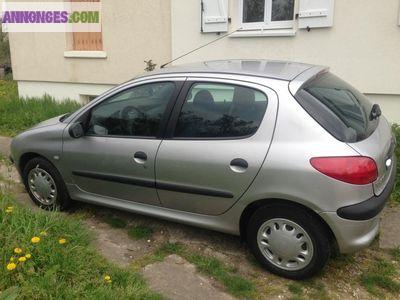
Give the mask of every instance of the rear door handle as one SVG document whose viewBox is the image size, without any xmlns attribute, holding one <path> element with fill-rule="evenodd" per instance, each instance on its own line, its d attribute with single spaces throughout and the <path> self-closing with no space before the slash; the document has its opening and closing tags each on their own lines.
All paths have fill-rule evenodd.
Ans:
<svg viewBox="0 0 400 300">
<path fill-rule="evenodd" d="M 141 151 L 139 151 L 134 154 L 134 161 L 139 164 L 144 164 L 147 160 L 147 154 Z"/>
<path fill-rule="evenodd" d="M 237 159 L 233 159 L 230 163 L 230 166 L 231 170 L 237 173 L 243 173 L 247 170 L 249 166 L 247 161 L 243 159 L 239 158 L 235 158 Z"/>
</svg>

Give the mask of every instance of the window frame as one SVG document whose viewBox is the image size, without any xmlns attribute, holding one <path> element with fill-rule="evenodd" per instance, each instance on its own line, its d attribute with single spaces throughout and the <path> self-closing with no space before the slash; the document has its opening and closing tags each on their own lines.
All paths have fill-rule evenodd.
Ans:
<svg viewBox="0 0 400 300">
<path fill-rule="evenodd" d="M 164 137 L 164 139 L 168 140 L 185 141 L 212 141 L 235 140 L 241 140 L 248 139 L 255 136 L 259 133 L 260 129 L 265 121 L 265 118 L 272 108 L 270 108 L 271 94 L 262 87 L 250 82 L 225 79 L 217 78 L 204 78 L 198 77 L 196 78 L 188 78 L 183 87 L 176 102 L 176 104 L 171 115 Z M 263 116 L 259 125 L 257 129 L 254 133 L 248 135 L 235 137 L 174 137 L 175 130 L 177 126 L 180 114 L 188 96 L 193 86 L 198 84 L 208 84 L 213 85 L 217 84 L 239 86 L 253 89 L 261 93 L 266 96 L 267 102 L 267 106 Z"/>
<path fill-rule="evenodd" d="M 271 21 L 272 15 L 272 0 L 265 0 L 264 18 L 264 22 L 255 22 L 247 23 L 243 21 L 243 17 L 244 17 L 243 13 L 244 3 L 245 0 L 239 0 L 239 15 L 240 25 L 243 30 L 257 30 L 280 29 L 290 29 L 294 28 L 296 11 L 296 0 L 294 0 L 294 8 L 293 19 L 288 21 Z"/>
<path fill-rule="evenodd" d="M 78 116 L 70 123 L 79 122 L 84 123 L 85 137 L 104 138 L 117 138 L 150 140 L 161 140 L 163 137 L 166 129 L 173 109 L 184 84 L 185 78 L 165 78 L 161 79 L 154 80 L 148 80 L 142 81 L 115 89 L 111 93 L 107 93 L 102 97 L 93 103 L 89 103 L 84 111 L 80 112 Z M 92 115 L 92 111 L 105 102 L 129 90 L 142 86 L 151 84 L 164 83 L 169 83 L 167 82 L 175 84 L 175 90 L 171 98 L 167 104 L 164 114 L 160 122 L 160 127 L 156 136 L 138 136 L 116 135 L 101 135 L 91 134 L 87 133 L 88 126 Z"/>
</svg>

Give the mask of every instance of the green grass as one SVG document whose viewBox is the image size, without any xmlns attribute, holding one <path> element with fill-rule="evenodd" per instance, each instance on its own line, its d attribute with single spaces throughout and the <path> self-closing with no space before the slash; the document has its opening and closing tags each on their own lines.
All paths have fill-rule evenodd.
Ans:
<svg viewBox="0 0 400 300">
<path fill-rule="evenodd" d="M 293 282 L 288 285 L 288 290 L 293 294 L 297 296 L 301 296 L 302 295 L 304 286 L 301 283 L 297 282 Z"/>
<path fill-rule="evenodd" d="M 330 299 L 323 283 L 319 281 L 311 279 L 312 280 L 307 280 L 299 282 L 293 282 L 288 284 L 288 289 L 292 295 L 291 300 L 316 299 L 321 300 Z"/>
<path fill-rule="evenodd" d="M 129 229 L 128 232 L 129 236 L 135 240 L 146 239 L 150 238 L 151 237 L 153 233 L 153 229 L 149 227 L 142 225 L 138 225 Z"/>
<path fill-rule="evenodd" d="M 396 185 L 394 190 L 392 194 L 392 198 L 393 200 L 396 204 L 400 204 L 400 125 L 396 124 L 394 125 L 393 126 L 393 131 L 395 134 L 398 144 L 396 150 L 396 155 L 398 163 L 397 166 L 397 172 Z"/>
<path fill-rule="evenodd" d="M 40 122 L 48 119 L 57 116 L 77 110 L 81 106 L 76 102 L 68 100 L 63 102 L 57 102 L 49 96 L 44 96 L 40 98 L 29 98 L 25 99 L 19 98 L 17 90 L 17 85 L 15 81 L 9 80 L 0 80 L 0 135 L 10 136 L 14 136 L 32 126 Z"/>
<path fill-rule="evenodd" d="M 391 249 L 391 253 L 393 257 L 396 261 L 400 262 L 400 247 L 398 247 L 396 248 L 392 250 Z"/>
<path fill-rule="evenodd" d="M 113 216 L 109 215 L 104 218 L 104 221 L 112 227 L 115 228 L 120 228 L 118 229 L 125 228 L 127 226 L 127 222 L 124 220 L 120 218 Z"/>
<path fill-rule="evenodd" d="M 26 208 L 19 206 L 8 196 L 0 195 L 0 290 L 11 298 L 26 299 L 160 299 L 160 296 L 149 291 L 140 275 L 136 272 L 121 269 L 105 261 L 90 245 L 90 233 L 86 230 L 77 216 L 69 216 L 56 212 L 33 212 Z M 12 257 L 16 263 L 18 258 L 29 253 L 32 257 L 24 262 L 18 262 L 15 270 L 9 272 L 6 268 Z M 35 236 L 40 237 L 40 243 L 33 244 L 30 239 Z M 110 275 L 112 282 L 108 283 L 104 280 L 104 275 Z M 13 250 L 18 247 L 22 249 L 22 253 L 16 255 Z M 6 214 L 6 208 L 13 205 L 13 211 Z M 64 238 L 67 242 L 63 244 L 58 243 L 60 238 Z"/>
<path fill-rule="evenodd" d="M 240 276 L 235 274 L 235 269 L 231 267 L 225 265 L 215 258 L 201 255 L 197 254 L 191 254 L 186 256 L 187 260 L 196 266 L 199 271 L 212 277 L 224 284 L 228 292 L 235 296 L 244 297 L 250 296 L 254 290 L 254 286 L 252 282 Z"/>
<path fill-rule="evenodd" d="M 382 259 L 377 259 L 361 276 L 361 283 L 368 292 L 375 296 L 382 296 L 384 292 L 388 292 L 397 295 L 400 293 L 400 283 L 393 279 L 397 275 L 397 271 L 395 266 L 390 262 L 386 260 Z"/>
</svg>

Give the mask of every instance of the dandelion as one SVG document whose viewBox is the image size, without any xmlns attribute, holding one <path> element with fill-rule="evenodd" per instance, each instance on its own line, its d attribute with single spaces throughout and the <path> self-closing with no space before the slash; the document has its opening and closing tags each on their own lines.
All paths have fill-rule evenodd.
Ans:
<svg viewBox="0 0 400 300">
<path fill-rule="evenodd" d="M 4 211 L 8 214 L 9 214 L 13 212 L 13 209 L 8 208 Z"/>
<path fill-rule="evenodd" d="M 32 257 L 31 254 L 27 253 L 25 256 L 26 259 L 30 259 Z"/>
<path fill-rule="evenodd" d="M 25 262 L 27 260 L 25 256 L 21 257 L 17 260 L 20 262 Z"/>
<path fill-rule="evenodd" d="M 9 263 L 6 268 L 7 268 L 8 271 L 11 271 L 13 270 L 18 266 L 14 263 Z"/>
<path fill-rule="evenodd" d="M 31 242 L 34 244 L 36 244 L 40 242 L 40 238 L 38 237 L 32 237 Z"/>
<path fill-rule="evenodd" d="M 14 251 L 14 253 L 18 254 L 22 253 L 22 249 L 20 248 L 15 248 Z"/>
<path fill-rule="evenodd" d="M 41 234 L 39 235 L 43 236 L 47 236 L 47 232 L 45 231 L 43 231 L 39 233 Z"/>
<path fill-rule="evenodd" d="M 112 283 L 111 277 L 109 275 L 105 275 L 104 278 L 105 282 L 108 283 Z"/>
<path fill-rule="evenodd" d="M 61 244 L 61 245 L 66 243 L 68 241 L 64 238 L 60 238 L 62 239 L 59 239 L 59 244 Z"/>
</svg>

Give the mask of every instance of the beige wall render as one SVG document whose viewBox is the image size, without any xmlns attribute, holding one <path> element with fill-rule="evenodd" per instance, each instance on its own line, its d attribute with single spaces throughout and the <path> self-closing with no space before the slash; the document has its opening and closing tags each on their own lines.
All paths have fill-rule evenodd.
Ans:
<svg viewBox="0 0 400 300">
<path fill-rule="evenodd" d="M 115 85 L 128 80 L 139 74 L 144 72 L 145 65 L 144 60 L 151 59 L 159 65 L 171 59 L 171 21 L 170 0 L 101 0 L 103 16 L 102 24 L 103 38 L 103 51 L 91 53 L 84 55 L 80 52 L 75 53 L 70 51 L 70 33 L 10 33 L 10 42 L 14 79 L 21 83 L 20 92 L 27 96 L 39 93 L 42 86 L 42 91 L 46 92 L 45 87 L 57 88 L 53 83 L 63 83 L 58 85 L 58 88 L 67 89 L 55 94 L 56 98 L 60 95 L 69 95 L 72 99 L 76 94 L 76 85 L 71 87 L 71 93 L 68 92 L 69 87 L 65 83 L 94 84 L 106 91 L 110 85 Z M 32 88 L 37 82 L 37 87 L 33 88 L 31 94 L 27 88 L 27 81 Z M 48 94 L 54 94 L 50 88 Z M 22 0 L 25 1 L 36 2 L 31 0 Z"/>
<path fill-rule="evenodd" d="M 175 63 L 180 63 L 207 60 L 234 58 L 254 58 L 277 59 L 297 61 L 330 66 L 332 71 L 355 86 L 381 105 L 386 116 L 392 121 L 400 122 L 400 47 L 399 0 L 389 0 L 383 1 L 367 0 L 335 0 L 333 27 L 307 30 L 297 29 L 295 36 L 259 37 L 229 37 L 194 53 Z M 200 32 L 200 0 L 171 0 L 172 44 L 172 56 L 176 57 L 198 46 L 217 38 L 217 34 L 209 33 L 205 34 Z M 229 27 L 231 31 L 239 28 L 239 0 L 229 0 L 229 15 L 232 21 Z"/>
</svg>

